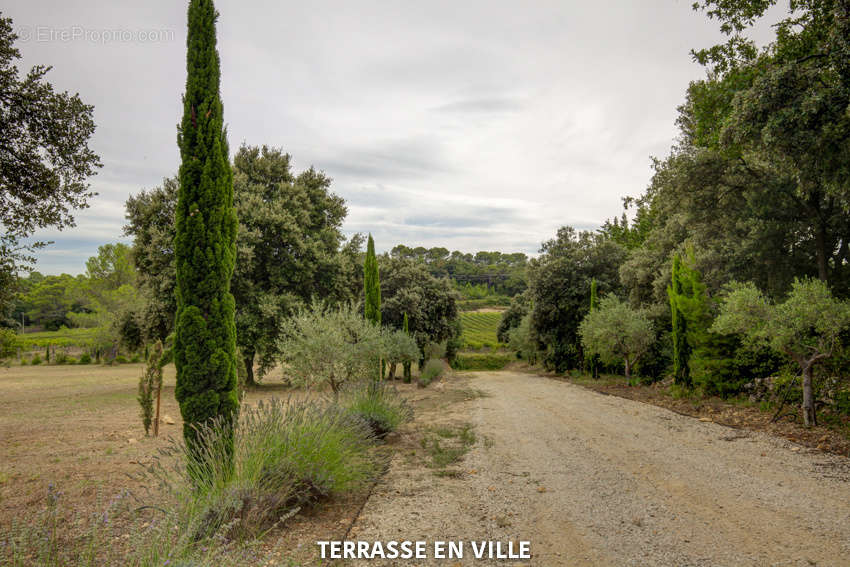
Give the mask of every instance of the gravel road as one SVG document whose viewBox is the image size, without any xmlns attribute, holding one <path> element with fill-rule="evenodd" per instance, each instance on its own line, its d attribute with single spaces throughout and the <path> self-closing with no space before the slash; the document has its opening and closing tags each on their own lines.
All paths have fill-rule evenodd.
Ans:
<svg viewBox="0 0 850 567">
<path fill-rule="evenodd" d="M 557 380 L 514 372 L 467 374 L 443 384 L 443 388 L 472 388 L 485 394 L 473 400 L 438 407 L 417 417 L 418 425 L 472 422 L 479 440 L 463 462 L 460 478 L 440 478 L 416 461 L 413 429 L 408 433 L 411 450 L 400 452 L 366 504 L 348 539 L 369 540 L 463 540 L 531 541 L 532 559 L 513 562 L 470 559 L 468 549 L 463 559 L 418 561 L 362 561 L 362 565 L 412 565 L 416 564 L 573 566 L 594 565 L 734 566 L 751 565 L 850 565 L 850 460 L 799 447 L 783 439 L 704 422 L 654 406 L 594 392 Z"/>
</svg>

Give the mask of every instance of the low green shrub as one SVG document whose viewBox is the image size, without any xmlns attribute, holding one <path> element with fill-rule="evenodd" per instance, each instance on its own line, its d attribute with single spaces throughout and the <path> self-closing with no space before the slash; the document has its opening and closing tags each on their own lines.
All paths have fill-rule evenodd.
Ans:
<svg viewBox="0 0 850 567">
<path fill-rule="evenodd" d="M 835 405 L 835 411 L 841 414 L 846 415 L 850 415 L 850 391 L 839 391 L 835 396 L 834 407 Z"/>
<path fill-rule="evenodd" d="M 142 361 L 141 356 L 141 355 L 137 353 L 130 358 L 129 362 L 132 363 L 138 363 Z"/>
<path fill-rule="evenodd" d="M 42 363 L 42 360 L 39 354 L 35 354 L 32 359 L 31 362 L 32 365 L 38 365 Z"/>
<path fill-rule="evenodd" d="M 508 353 L 458 353 L 453 367 L 458 370 L 501 370 L 509 363 L 515 359 L 515 355 Z"/>
<path fill-rule="evenodd" d="M 127 358 L 123 355 L 119 355 L 115 357 L 114 362 L 114 363 L 119 364 L 125 364 L 129 362 Z"/>
<path fill-rule="evenodd" d="M 444 369 L 442 361 L 438 359 L 429 359 L 423 368 L 417 381 L 418 387 L 426 387 L 435 379 L 442 376 Z"/>
<path fill-rule="evenodd" d="M 92 360 L 91 355 L 87 353 L 83 353 L 80 357 L 78 364 L 91 364 Z"/>
<path fill-rule="evenodd" d="M 274 399 L 242 412 L 235 436 L 233 465 L 229 467 L 223 427 L 220 421 L 198 429 L 198 448 L 193 459 L 182 443 L 175 444 L 188 466 L 182 470 L 178 499 L 182 502 L 188 532 L 195 541 L 208 538 L 225 531 L 228 538 L 243 539 L 253 537 L 259 531 L 296 512 L 301 507 L 326 497 L 342 494 L 361 488 L 376 474 L 378 467 L 371 450 L 374 439 L 366 424 L 336 404 L 320 404 L 314 401 L 284 402 Z M 173 472 L 163 470 L 159 478 L 173 478 Z"/>
<path fill-rule="evenodd" d="M 340 403 L 352 414 L 363 420 L 368 426 L 375 437 L 381 439 L 391 432 L 396 430 L 401 424 L 411 419 L 412 415 L 411 409 L 399 395 L 395 389 L 382 382 L 371 381 L 366 384 L 345 391 Z"/>
</svg>

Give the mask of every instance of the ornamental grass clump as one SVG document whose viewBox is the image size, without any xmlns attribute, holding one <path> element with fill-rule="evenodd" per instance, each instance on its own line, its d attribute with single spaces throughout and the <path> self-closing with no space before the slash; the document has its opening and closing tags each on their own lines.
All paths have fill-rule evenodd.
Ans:
<svg viewBox="0 0 850 567">
<path fill-rule="evenodd" d="M 412 418 L 412 411 L 404 399 L 399 396 L 395 388 L 381 382 L 369 382 L 344 391 L 340 404 L 351 414 L 361 419 L 369 428 L 371 432 L 376 438 L 382 439 Z"/>
<path fill-rule="evenodd" d="M 427 387 L 435 379 L 443 375 L 444 369 L 442 361 L 438 359 L 429 359 L 427 362 L 421 372 L 417 382 L 419 387 Z"/>
<path fill-rule="evenodd" d="M 154 473 L 177 497 L 179 525 L 185 526 L 187 541 L 197 542 L 217 536 L 232 540 L 245 540 L 297 513 L 301 508 L 323 499 L 357 490 L 373 479 L 380 466 L 372 451 L 374 437 L 365 422 L 337 405 L 310 401 L 283 401 L 274 399 L 242 412 L 234 436 L 231 450 L 229 422 L 217 419 L 196 428 L 190 459 L 181 459 L 184 464 L 168 470 L 163 467 L 155 468 Z M 184 442 L 175 442 L 167 452 L 189 454 Z"/>
</svg>

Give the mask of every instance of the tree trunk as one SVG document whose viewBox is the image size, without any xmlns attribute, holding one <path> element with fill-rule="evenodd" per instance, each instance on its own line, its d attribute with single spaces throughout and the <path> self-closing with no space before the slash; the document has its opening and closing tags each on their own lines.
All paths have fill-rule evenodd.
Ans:
<svg viewBox="0 0 850 567">
<path fill-rule="evenodd" d="M 251 352 L 246 351 L 243 356 L 244 360 L 246 374 L 245 387 L 252 387 L 256 386 L 256 382 L 254 376 L 254 358 L 255 354 L 252 350 Z"/>
<path fill-rule="evenodd" d="M 389 381 L 393 381 L 395 379 L 396 365 L 395 363 L 390 363 L 388 366 L 388 372 L 387 377 Z"/>
<path fill-rule="evenodd" d="M 157 388 L 156 395 L 156 409 L 154 425 L 154 437 L 158 437 L 159 430 L 160 416 L 161 387 L 161 380 L 160 380 Z"/>
<path fill-rule="evenodd" d="M 809 427 L 817 425 L 813 394 L 812 379 L 812 369 L 813 363 L 807 362 L 803 367 L 803 402 L 802 407 L 805 426 Z"/>
<path fill-rule="evenodd" d="M 630 361 L 628 357 L 624 357 L 625 363 L 625 376 L 627 379 L 627 381 L 631 382 L 631 366 Z"/>
</svg>

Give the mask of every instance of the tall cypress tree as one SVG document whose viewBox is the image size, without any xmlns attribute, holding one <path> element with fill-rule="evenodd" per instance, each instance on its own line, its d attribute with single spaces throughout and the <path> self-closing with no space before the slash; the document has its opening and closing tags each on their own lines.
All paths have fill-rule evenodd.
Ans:
<svg viewBox="0 0 850 567">
<path fill-rule="evenodd" d="M 370 233 L 368 238 L 367 249 L 364 267 L 365 318 L 379 325 L 381 322 L 381 296 L 378 266 L 373 238 Z"/>
<path fill-rule="evenodd" d="M 184 114 L 177 134 L 182 161 L 180 166 L 175 245 L 177 313 L 175 323 L 174 359 L 177 372 L 176 395 L 184 422 L 184 436 L 191 451 L 195 441 L 196 426 L 218 417 L 230 433 L 224 440 L 227 448 L 232 446 L 232 424 L 238 409 L 234 311 L 234 299 L 230 291 L 230 282 L 235 263 L 237 222 L 233 201 L 233 188 L 220 93 L 220 66 L 216 43 L 216 20 L 218 15 L 211 0 L 190 0 L 188 12 L 187 63 L 186 91 L 183 98 Z"/>
<path fill-rule="evenodd" d="M 380 286 L 378 266 L 373 239 L 370 233 L 368 238 L 367 251 L 364 263 L 364 292 L 365 298 L 364 311 L 365 319 L 374 323 L 380 327 L 381 321 L 381 307 Z M 376 362 L 378 366 L 377 373 L 378 377 L 383 379 L 385 370 L 385 363 L 383 358 L 379 358 Z"/>
<path fill-rule="evenodd" d="M 598 309 L 599 305 L 599 299 L 597 293 L 597 281 L 594 277 L 591 282 L 590 295 L 590 303 L 589 308 L 591 313 Z M 600 362 L 599 355 L 594 354 L 589 356 L 588 357 L 588 364 L 590 373 L 594 379 L 599 377 L 599 364 Z"/>
<path fill-rule="evenodd" d="M 674 384 L 690 387 L 691 383 L 689 366 L 690 348 L 688 343 L 687 322 L 685 314 L 681 308 L 682 299 L 684 294 L 683 278 L 681 257 L 677 253 L 673 259 L 671 275 L 671 283 L 667 290 L 671 311 Z"/>
</svg>

